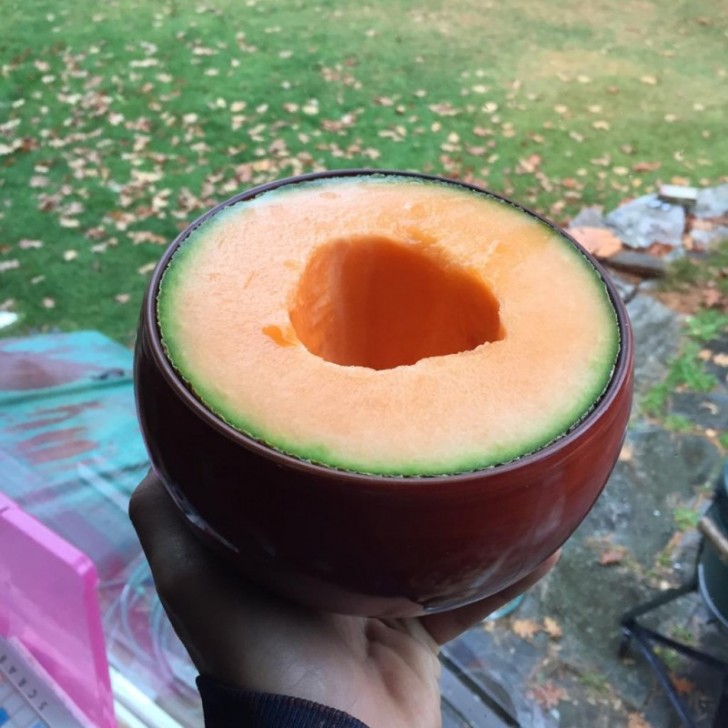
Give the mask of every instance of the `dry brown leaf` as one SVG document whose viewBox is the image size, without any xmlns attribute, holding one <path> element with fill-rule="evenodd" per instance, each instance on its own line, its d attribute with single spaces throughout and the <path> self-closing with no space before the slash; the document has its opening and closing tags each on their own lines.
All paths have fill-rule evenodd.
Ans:
<svg viewBox="0 0 728 728">
<path fill-rule="evenodd" d="M 529 693 L 534 700 L 542 707 L 548 710 L 556 707 L 560 701 L 567 700 L 569 696 L 564 689 L 551 681 L 547 681 L 530 689 Z"/>
<path fill-rule="evenodd" d="M 712 416 L 717 416 L 719 413 L 719 409 L 717 405 L 713 402 L 708 401 L 704 401 L 699 404 L 701 409 L 707 410 Z"/>
<path fill-rule="evenodd" d="M 140 266 L 137 270 L 140 275 L 145 275 L 151 272 L 156 266 L 156 262 L 151 262 Z"/>
<path fill-rule="evenodd" d="M 694 683 L 688 679 L 672 675 L 670 679 L 677 692 L 682 695 L 689 695 L 693 693 L 696 687 Z"/>
<path fill-rule="evenodd" d="M 42 303 L 43 307 L 47 309 L 51 309 L 55 307 L 56 304 L 54 299 L 50 298 L 51 297 L 47 297 L 42 299 Z"/>
<path fill-rule="evenodd" d="M 19 241 L 18 246 L 19 248 L 24 250 L 31 249 L 39 249 L 43 247 L 43 242 L 39 240 L 27 239 L 23 239 Z"/>
<path fill-rule="evenodd" d="M 638 173 L 651 172 L 659 170 L 661 166 L 661 162 L 653 161 L 655 162 L 645 161 L 635 163 L 632 167 L 632 170 Z"/>
<path fill-rule="evenodd" d="M 512 630 L 516 635 L 525 640 L 530 641 L 534 635 L 541 631 L 541 627 L 538 622 L 528 619 L 521 619 L 517 620 L 514 620 L 512 624 Z"/>
<path fill-rule="evenodd" d="M 621 240 L 611 231 L 605 228 L 583 227 L 570 228 L 568 232 L 589 252 L 599 258 L 609 258 L 622 250 L 623 246 Z"/>
<path fill-rule="evenodd" d="M 631 462 L 633 458 L 634 453 L 632 445 L 628 442 L 625 441 L 620 451 L 618 460 L 621 462 Z"/>
<path fill-rule="evenodd" d="M 124 304 L 129 302 L 130 298 L 130 294 L 126 293 L 119 293 L 114 296 L 114 298 L 117 303 Z"/>
<path fill-rule="evenodd" d="M 168 242 L 165 237 L 148 231 L 132 231 L 127 233 L 129 238 L 132 240 L 134 245 L 149 243 L 160 245 L 164 245 Z"/>
<path fill-rule="evenodd" d="M 673 252 L 674 247 L 670 245 L 656 241 L 651 244 L 646 250 L 647 254 L 660 258 L 664 257 Z"/>
<path fill-rule="evenodd" d="M 702 294 L 704 305 L 709 308 L 718 306 L 722 304 L 724 300 L 722 293 L 718 289 L 712 288 L 708 288 L 703 291 Z"/>
<path fill-rule="evenodd" d="M 563 635 L 563 631 L 561 627 L 556 620 L 548 616 L 543 619 L 543 629 L 548 633 L 549 637 L 556 640 L 561 638 Z"/>
<path fill-rule="evenodd" d="M 16 269 L 20 267 L 20 262 L 16 259 L 11 259 L 13 260 L 0 261 L 0 273 L 10 270 Z"/>
<path fill-rule="evenodd" d="M 608 566 L 621 563 L 626 554 L 626 550 L 622 547 L 613 547 L 615 548 L 608 549 L 602 552 L 599 559 L 599 564 L 603 566 Z"/>
<path fill-rule="evenodd" d="M 542 161 L 541 155 L 536 154 L 532 154 L 525 158 L 518 161 L 518 167 L 520 171 L 531 174 L 537 171 Z"/>
<path fill-rule="evenodd" d="M 657 79 L 655 76 L 651 75 L 645 75 L 640 78 L 641 82 L 647 85 L 656 85 L 657 83 Z"/>
<path fill-rule="evenodd" d="M 714 356 L 712 360 L 716 365 L 723 367 L 728 367 L 728 354 L 723 353 L 719 353 Z"/>
<path fill-rule="evenodd" d="M 638 713 L 630 713 L 628 716 L 628 721 L 627 728 L 652 728 L 651 724 L 646 720 L 642 714 Z"/>
</svg>

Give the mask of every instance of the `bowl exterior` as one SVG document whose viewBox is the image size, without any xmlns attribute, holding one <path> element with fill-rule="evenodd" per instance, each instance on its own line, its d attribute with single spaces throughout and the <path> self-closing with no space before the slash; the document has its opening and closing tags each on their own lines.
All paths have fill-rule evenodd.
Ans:
<svg viewBox="0 0 728 728">
<path fill-rule="evenodd" d="M 619 359 L 608 390 L 592 412 L 573 431 L 538 452 L 515 462 L 477 472 L 446 477 L 400 478 L 358 475 L 318 466 L 283 455 L 232 430 L 203 407 L 176 376 L 164 355 L 154 311 L 159 277 L 170 257 L 167 253 L 150 284 L 139 327 L 135 363 L 135 381 L 139 419 L 153 467 L 197 534 L 245 575 L 289 598 L 331 611 L 376 616 L 408 616 L 453 608 L 493 594 L 520 579 L 559 548 L 585 517 L 602 490 L 617 459 L 629 417 L 632 395 L 632 337 L 626 313 L 612 285 L 605 279 L 619 319 L 622 340 Z"/>
</svg>

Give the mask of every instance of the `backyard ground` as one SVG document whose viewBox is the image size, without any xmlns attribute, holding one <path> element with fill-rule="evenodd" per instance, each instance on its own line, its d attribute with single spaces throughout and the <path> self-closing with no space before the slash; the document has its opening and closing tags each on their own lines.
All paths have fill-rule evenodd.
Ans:
<svg viewBox="0 0 728 728">
<path fill-rule="evenodd" d="M 609 210 L 664 183 L 709 187 L 728 182 L 728 14 L 713 0 L 599 0 L 585 4 L 572 0 L 339 2 L 176 0 L 151 4 L 126 0 L 105 3 L 4 0 L 0 33 L 0 311 L 18 315 L 0 336 L 90 327 L 131 346 L 143 290 L 156 261 L 178 232 L 207 208 L 252 185 L 295 173 L 350 167 L 404 168 L 473 181 L 525 203 L 564 225 L 588 204 Z M 625 662 L 616 656 L 619 613 L 648 595 L 679 582 L 691 567 L 697 517 L 709 501 L 710 487 L 728 449 L 728 246 L 715 245 L 711 254 L 691 255 L 673 265 L 665 282 L 621 280 L 637 336 L 637 405 L 621 460 L 600 504 L 567 547 L 560 566 L 512 615 L 470 635 L 467 658 L 516 691 L 535 725 L 665 727 L 674 720 L 651 675 L 638 660 Z M 699 646 L 717 641 L 695 601 L 661 626 Z M 712 705 L 708 688 L 686 665 L 673 661 L 669 667 L 687 699 L 707 721 Z"/>
<path fill-rule="evenodd" d="M 131 344 L 144 283 L 165 245 L 204 209 L 255 183 L 299 172 L 348 167 L 406 168 L 472 180 L 514 197 L 563 223 L 585 203 L 608 206 L 672 180 L 707 186 L 725 178 L 728 141 L 724 129 L 728 90 L 728 18 L 712 0 L 690 2 L 602 0 L 585 5 L 575 0 L 494 2 L 480 0 L 375 2 L 278 0 L 144 2 L 113 0 L 100 6 L 87 0 L 67 2 L 4 0 L 0 36 L 0 308 L 19 314 L 19 322 L 6 335 L 53 329 L 95 328 Z"/>
</svg>

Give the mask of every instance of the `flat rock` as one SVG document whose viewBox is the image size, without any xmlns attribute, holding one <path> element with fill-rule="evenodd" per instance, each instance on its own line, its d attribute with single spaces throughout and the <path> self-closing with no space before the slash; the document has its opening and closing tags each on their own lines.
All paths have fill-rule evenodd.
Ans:
<svg viewBox="0 0 728 728">
<path fill-rule="evenodd" d="M 620 275 L 616 272 L 612 270 L 607 270 L 608 277 L 614 284 L 621 299 L 626 303 L 630 301 L 637 293 L 640 285 Z"/>
<path fill-rule="evenodd" d="M 599 206 L 589 206 L 581 209 L 579 213 L 573 218 L 569 225 L 569 229 L 585 227 L 590 228 L 602 228 L 606 227 L 606 223 L 603 212 L 603 207 Z"/>
<path fill-rule="evenodd" d="M 630 714 L 645 714 L 654 726 L 677 727 L 673 710 L 645 661 L 633 653 L 628 661 L 617 657 L 621 634 L 619 623 L 622 613 L 656 595 L 645 576 L 655 566 L 655 560 L 676 531 L 673 512 L 694 497 L 697 487 L 712 481 L 721 461 L 720 453 L 707 439 L 691 434 L 668 432 L 656 425 L 636 422 L 627 434 L 626 449 L 598 503 L 565 546 L 560 564 L 543 580 L 530 590 L 515 614 L 469 631 L 445 649 L 481 684 L 488 678 L 504 688 L 523 726 L 593 726 L 597 728 L 628 728 Z M 689 629 L 699 644 L 704 645 L 705 613 L 696 594 L 662 611 L 649 623 L 670 635 L 674 624 Z M 547 616 L 561 626 L 561 636 L 554 639 L 542 629 L 528 639 L 517 636 L 515 620 L 528 620 L 538 628 Z M 563 690 L 563 698 L 540 714 L 536 705 L 538 686 L 552 684 Z M 609 566 L 600 564 L 601 553 L 616 546 L 624 548 L 624 558 Z M 709 685 L 702 676 L 686 673 L 698 685 Z M 690 570 L 674 571 L 677 581 L 686 577 Z"/>
<path fill-rule="evenodd" d="M 609 267 L 643 277 L 656 278 L 662 277 L 666 274 L 667 268 L 666 262 L 662 258 L 645 253 L 631 250 L 624 250 L 609 257 L 605 262 Z"/>
<path fill-rule="evenodd" d="M 687 418 L 694 424 L 705 429 L 709 428 L 720 431 L 728 431 L 728 394 L 714 393 L 677 392 L 672 395 L 670 403 L 670 413 Z"/>
<path fill-rule="evenodd" d="M 654 503 L 656 508 L 663 509 L 663 504 L 669 506 L 670 502 L 663 499 L 674 493 L 678 497 L 691 495 L 693 487 L 711 484 L 716 474 L 720 459 L 717 449 L 706 439 L 698 435 L 671 433 L 657 427 L 645 426 L 629 433 L 628 441 L 633 444 L 632 467 L 637 487 L 659 492 Z"/>
<path fill-rule="evenodd" d="M 636 199 L 621 206 L 607 215 L 605 219 L 606 223 L 624 243 L 633 248 L 646 249 L 656 242 L 676 248 L 681 248 L 686 219 L 683 207 L 660 201 L 657 195 L 651 194 Z"/>
<path fill-rule="evenodd" d="M 723 185 L 701 189 L 698 193 L 697 198 L 697 202 L 693 212 L 697 217 L 704 218 L 711 218 L 720 217 L 728 213 L 728 183 Z"/>
<path fill-rule="evenodd" d="M 664 184 L 660 186 L 658 194 L 660 200 L 686 207 L 691 207 L 697 202 L 698 188 L 681 185 L 672 185 Z"/>
<path fill-rule="evenodd" d="M 642 426 L 629 431 L 626 442 L 631 456 L 619 462 L 603 494 L 590 514 L 564 548 L 561 562 L 540 588 L 540 612 L 557 619 L 565 632 L 558 658 L 579 674 L 599 672 L 633 709 L 640 709 L 652 700 L 654 711 L 661 712 L 664 707 L 662 696 L 655 705 L 653 676 L 642 661 L 624 663 L 616 657 L 620 634 L 618 624 L 622 612 L 653 596 L 642 575 L 653 567 L 657 555 L 669 541 L 676 529 L 672 511 L 694 496 L 696 486 L 711 482 L 721 459 L 717 449 L 697 435 L 669 433 L 656 426 Z M 624 560 L 608 567 L 600 564 L 601 551 L 619 545 L 625 549 Z"/>
<path fill-rule="evenodd" d="M 618 462 L 607 487 L 590 514 L 580 528 L 580 532 L 598 539 L 605 539 L 611 544 L 626 548 L 630 556 L 649 566 L 676 530 L 673 514 L 674 509 L 683 506 L 693 498 L 695 487 L 712 483 L 720 458 L 717 449 L 705 438 L 691 434 L 670 433 L 659 427 L 643 425 L 629 430 L 626 440 L 626 449 L 630 458 Z"/>
<path fill-rule="evenodd" d="M 662 381 L 667 371 L 667 363 L 676 354 L 679 344 L 680 322 L 677 314 L 650 296 L 637 294 L 628 304 L 627 308 L 632 324 L 635 341 L 635 392 L 641 395 L 655 384 Z"/>
<path fill-rule="evenodd" d="M 690 236 L 695 246 L 701 250 L 705 250 L 725 240 L 728 240 L 728 226 L 723 225 L 719 225 L 714 228 L 702 230 L 696 229 L 691 231 Z"/>
</svg>

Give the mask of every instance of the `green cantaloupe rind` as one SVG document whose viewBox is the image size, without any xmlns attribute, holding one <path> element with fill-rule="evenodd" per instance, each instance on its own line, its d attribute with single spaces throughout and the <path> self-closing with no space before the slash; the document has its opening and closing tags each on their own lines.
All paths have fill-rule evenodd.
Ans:
<svg viewBox="0 0 728 728">
<path fill-rule="evenodd" d="M 617 316 L 601 276 L 584 254 L 564 237 L 548 228 L 553 240 L 568 249 L 590 273 L 608 318 L 615 323 L 598 364 L 602 376 L 595 377 L 593 385 L 560 419 L 553 421 L 552 427 L 541 432 L 539 436 L 508 448 L 492 449 L 487 453 L 475 452 L 468 456 L 460 454 L 456 461 L 444 459 L 422 459 L 417 462 L 354 462 L 312 437 L 309 442 L 291 441 L 277 433 L 267 430 L 234 409 L 203 381 L 197 381 L 186 360 L 184 345 L 180 342 L 175 323 L 175 294 L 181 282 L 195 264 L 196 240 L 203 238 L 211 226 L 221 222 L 229 215 L 238 212 L 236 204 L 223 210 L 191 232 L 175 253 L 163 275 L 157 299 L 157 314 L 164 350 L 177 373 L 206 407 L 235 430 L 287 455 L 324 466 L 365 474 L 408 477 L 450 475 L 475 471 L 511 462 L 538 451 L 573 430 L 594 408 L 611 381 L 620 348 L 620 340 Z M 435 182 L 389 175 L 374 179 L 370 176 L 365 178 L 367 183 L 391 183 L 441 184 L 454 187 L 446 182 Z M 286 193 L 290 188 L 283 186 L 243 203 L 246 207 Z M 307 182 L 305 186 L 338 184 L 335 178 Z M 457 187 L 465 194 L 485 194 Z M 505 204 L 509 203 L 487 196 L 491 200 Z"/>
</svg>

